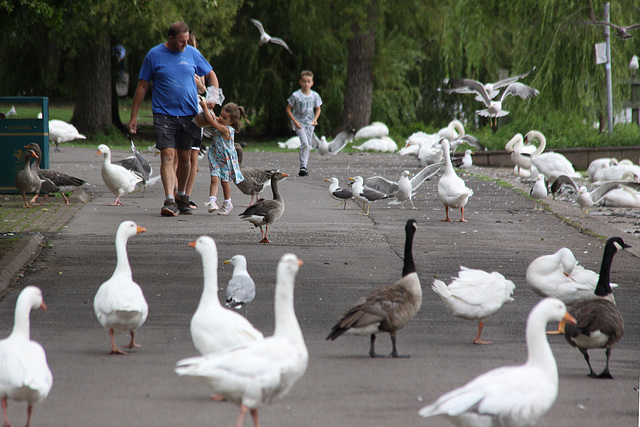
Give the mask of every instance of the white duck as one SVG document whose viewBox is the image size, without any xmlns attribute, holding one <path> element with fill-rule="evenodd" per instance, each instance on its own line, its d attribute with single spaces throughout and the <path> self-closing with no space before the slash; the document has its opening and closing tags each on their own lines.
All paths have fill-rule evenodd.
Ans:
<svg viewBox="0 0 640 427">
<path fill-rule="evenodd" d="M 255 282 L 250 276 L 247 270 L 247 261 L 245 256 L 238 254 L 229 259 L 224 261 L 223 264 L 230 264 L 234 266 L 232 277 L 227 286 L 226 291 L 226 306 L 239 309 L 253 301 L 256 293 Z"/>
<path fill-rule="evenodd" d="M 372 124 L 363 127 L 358 130 L 353 138 L 378 138 L 389 135 L 389 130 L 387 126 L 381 122 L 377 121 L 370 123 Z"/>
<path fill-rule="evenodd" d="M 362 151 L 366 150 L 370 151 L 383 152 L 394 152 L 398 150 L 397 145 L 393 139 L 387 136 L 380 136 L 382 137 L 373 138 L 366 141 L 358 146 L 353 146 L 353 148 Z"/>
<path fill-rule="evenodd" d="M 120 202 L 120 198 L 123 194 L 135 192 L 136 184 L 143 181 L 143 177 L 119 165 L 111 164 L 111 153 L 108 146 L 103 144 L 98 147 L 96 157 L 103 153 L 104 157 L 101 173 L 102 179 L 110 191 L 117 196 L 116 200 L 108 206 L 120 206 L 124 205 Z"/>
<path fill-rule="evenodd" d="M 49 140 L 53 142 L 56 146 L 55 151 L 59 151 L 59 144 L 75 140 L 76 139 L 86 139 L 86 135 L 80 134 L 76 127 L 71 124 L 65 122 L 61 120 L 54 119 L 49 121 Z"/>
<path fill-rule="evenodd" d="M 553 254 L 543 255 L 533 260 L 529 265 L 526 272 L 526 280 L 530 288 L 537 294 L 544 297 L 554 297 L 560 299 L 569 305 L 582 301 L 595 298 L 594 292 L 599 278 L 598 274 L 581 266 L 570 249 L 563 247 Z M 564 325 L 560 324 L 559 329 L 553 333 L 564 333 Z M 610 286 L 617 287 L 616 283 Z"/>
<path fill-rule="evenodd" d="M 114 335 L 126 331 L 130 331 L 131 341 L 125 348 L 131 349 L 140 347 L 135 341 L 135 331 L 144 324 L 148 314 L 148 306 L 140 286 L 132 278 L 132 273 L 127 254 L 127 243 L 129 238 L 147 230 L 132 221 L 124 221 L 119 225 L 116 235 L 115 242 L 117 261 L 115 270 L 111 278 L 100 286 L 94 298 L 94 311 L 100 324 L 108 331 L 112 345 L 110 354 L 126 354 L 123 350 L 119 349 L 115 343 Z"/>
<path fill-rule="evenodd" d="M 477 344 L 491 344 L 481 339 L 481 334 L 486 320 L 500 309 L 505 302 L 513 301 L 512 294 L 515 288 L 515 284 L 497 272 L 488 273 L 481 270 L 471 269 L 461 266 L 458 276 L 448 286 L 440 280 L 435 279 L 431 289 L 439 295 L 447 309 L 455 316 L 465 319 L 478 321 L 478 333 L 472 343 Z"/>
<path fill-rule="evenodd" d="M 465 385 L 442 395 L 433 403 L 422 408 L 418 414 L 424 417 L 443 415 L 458 425 L 467 426 L 533 426 L 546 414 L 556 400 L 558 392 L 558 374 L 556 361 L 546 337 L 545 331 L 547 322 L 563 320 L 575 323 L 575 319 L 568 314 L 564 302 L 554 298 L 546 298 L 538 303 L 531 311 L 527 319 L 526 340 L 528 355 L 527 361 L 522 365 L 502 367 L 491 370 L 477 377 Z"/>
<path fill-rule="evenodd" d="M 244 317 L 238 313 L 224 307 L 220 303 L 218 295 L 218 253 L 215 241 L 210 236 L 202 236 L 188 245 L 195 248 L 202 257 L 204 284 L 203 290 L 199 304 L 191 319 L 190 328 L 193 343 L 198 352 L 203 355 L 220 353 L 262 340 L 264 335 L 259 331 Z"/>
<path fill-rule="evenodd" d="M 533 130 L 527 133 L 524 138 L 524 142 L 527 143 L 535 139 L 539 140 L 539 146 L 531 155 L 531 162 L 537 169 L 539 173 L 543 174 L 548 181 L 553 181 L 561 175 L 566 175 L 575 178 L 581 178 L 580 174 L 576 173 L 571 162 L 566 157 L 561 154 L 553 152 L 542 153 L 546 146 L 546 138 L 541 132 Z"/>
<path fill-rule="evenodd" d="M 446 217 L 443 221 L 452 221 L 449 217 L 449 208 L 460 208 L 461 212 L 461 217 L 460 222 L 467 222 L 464 218 L 464 208 L 467 203 L 469 198 L 473 195 L 473 191 L 466 187 L 464 180 L 457 176 L 452 165 L 449 150 L 449 141 L 444 138 L 441 142 L 445 160 L 444 172 L 438 183 L 438 197 L 445 207 Z"/>
<path fill-rule="evenodd" d="M 240 406 L 240 413 L 235 426 L 242 426 L 245 415 L 250 411 L 256 427 L 260 425 L 258 418 L 258 409 L 267 404 L 274 403 L 286 396 L 294 385 L 305 373 L 308 363 L 308 353 L 294 309 L 294 291 L 295 277 L 302 262 L 294 254 L 285 254 L 278 265 L 274 303 L 275 321 L 274 335 L 262 340 L 248 344 L 244 347 L 218 355 L 213 354 L 179 361 L 175 370 L 177 374 L 197 377 L 207 384 L 216 394 Z"/>
<path fill-rule="evenodd" d="M 7 413 L 8 399 L 19 401 L 28 401 L 26 427 L 31 427 L 31 418 L 34 404 L 43 401 L 48 395 L 53 385 L 53 377 L 47 362 L 46 354 L 43 348 L 38 342 L 30 340 L 30 310 L 35 309 L 47 310 L 40 288 L 33 286 L 27 286 L 20 293 L 16 302 L 14 326 L 10 336 L 0 341 L 0 397 L 2 401 L 4 420 L 4 426 L 10 426 Z"/>
</svg>

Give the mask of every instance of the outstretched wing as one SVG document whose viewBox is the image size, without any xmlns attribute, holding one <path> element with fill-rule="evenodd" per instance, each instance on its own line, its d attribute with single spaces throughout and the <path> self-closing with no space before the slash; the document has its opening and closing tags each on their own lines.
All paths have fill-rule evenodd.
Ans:
<svg viewBox="0 0 640 427">
<path fill-rule="evenodd" d="M 467 134 L 456 139 L 450 143 L 450 148 L 451 152 L 454 152 L 458 146 L 464 143 L 482 151 L 486 151 L 486 147 L 480 143 L 479 143 L 478 139 L 471 135 Z"/>
<path fill-rule="evenodd" d="M 550 190 L 553 194 L 557 192 L 564 186 L 568 186 L 574 189 L 576 193 L 579 191 L 579 187 L 572 178 L 566 175 L 560 175 L 552 184 Z"/>
<path fill-rule="evenodd" d="M 516 82 L 521 79 L 522 79 L 536 69 L 535 65 L 531 70 L 519 75 L 500 80 L 492 84 L 494 89 L 498 89 L 509 85 Z"/>
<path fill-rule="evenodd" d="M 354 137 L 355 133 L 354 131 L 343 131 L 338 134 L 331 143 L 328 144 L 328 149 L 330 154 L 336 154 L 342 150 Z"/>
<path fill-rule="evenodd" d="M 470 79 L 454 79 L 449 81 L 449 85 L 454 88 L 460 88 L 465 87 L 471 90 L 481 96 L 483 103 L 488 107 L 491 103 L 491 98 L 487 92 L 484 86 L 481 82 Z M 456 90 L 454 90 L 444 90 L 448 92 Z"/>
<path fill-rule="evenodd" d="M 261 35 L 265 33 L 264 27 L 263 26 L 261 22 L 255 19 L 250 19 L 250 20 L 259 30 Z"/>
<path fill-rule="evenodd" d="M 510 95 L 514 95 L 518 96 L 523 99 L 527 99 L 539 95 L 539 91 L 533 88 L 522 83 L 517 82 L 509 85 L 504 91 L 501 97 L 501 101 L 504 101 L 505 98 Z"/>
<path fill-rule="evenodd" d="M 381 176 L 374 176 L 365 179 L 364 184 L 365 188 L 369 188 L 387 195 L 396 193 L 398 189 L 398 185 L 397 182 L 391 181 Z"/>
<path fill-rule="evenodd" d="M 415 192 L 419 187 L 423 183 L 428 180 L 438 172 L 444 163 L 442 162 L 429 165 L 424 168 L 419 172 L 410 180 L 412 192 Z"/>
<path fill-rule="evenodd" d="M 281 39 L 276 37 L 271 37 L 270 40 L 270 42 L 283 46 L 292 56 L 293 54 L 292 52 L 284 40 Z"/>
</svg>

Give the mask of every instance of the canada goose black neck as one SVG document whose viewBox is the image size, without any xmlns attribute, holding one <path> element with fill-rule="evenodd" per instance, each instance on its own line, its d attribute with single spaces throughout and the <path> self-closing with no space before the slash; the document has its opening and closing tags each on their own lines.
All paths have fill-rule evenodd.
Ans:
<svg viewBox="0 0 640 427">
<path fill-rule="evenodd" d="M 404 263 L 402 275 L 403 277 L 416 272 L 412 251 L 413 240 L 417 225 L 415 220 L 411 219 L 407 221 L 405 228 L 406 234 L 404 253 Z"/>
<path fill-rule="evenodd" d="M 625 244 L 623 240 L 619 237 L 613 237 L 608 239 L 606 243 L 601 266 L 598 283 L 594 292 L 598 297 L 604 297 L 612 293 L 610 282 L 610 272 L 613 258 L 617 251 L 616 243 L 623 249 L 631 247 L 630 245 Z"/>
</svg>

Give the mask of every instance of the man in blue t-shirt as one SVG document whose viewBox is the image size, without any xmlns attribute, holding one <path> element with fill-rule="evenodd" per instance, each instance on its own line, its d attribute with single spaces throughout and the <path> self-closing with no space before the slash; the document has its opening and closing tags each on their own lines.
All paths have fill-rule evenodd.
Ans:
<svg viewBox="0 0 640 427">
<path fill-rule="evenodd" d="M 189 37 L 189 27 L 183 22 L 176 22 L 169 27 L 168 40 L 150 49 L 146 56 L 140 71 L 139 80 L 134 97 L 129 124 L 129 132 L 133 134 L 137 133 L 138 111 L 153 81 L 152 108 L 156 138 L 156 147 L 161 151 L 161 175 L 166 198 L 160 215 L 173 216 L 192 213 L 188 198 L 185 194 L 185 189 L 190 170 L 190 154 L 192 146 L 201 140 L 201 129 L 191 121 L 198 112 L 198 102 L 197 89 L 194 76 L 205 76 L 209 86 L 219 87 L 218 79 L 211 66 L 198 50 L 187 44 Z M 173 169 L 176 156 L 178 160 L 177 170 Z M 174 190 L 177 186 L 177 197 L 174 197 Z"/>
</svg>

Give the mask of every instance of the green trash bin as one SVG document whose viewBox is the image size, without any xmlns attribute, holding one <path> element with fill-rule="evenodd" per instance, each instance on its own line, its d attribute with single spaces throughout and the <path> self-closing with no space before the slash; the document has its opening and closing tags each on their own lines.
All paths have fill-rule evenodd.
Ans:
<svg viewBox="0 0 640 427">
<path fill-rule="evenodd" d="M 15 105 L 17 114 L 0 119 L 0 193 L 17 193 L 15 186 L 15 177 L 18 171 L 24 167 L 24 162 L 23 158 L 24 146 L 34 142 L 40 145 L 42 153 L 41 168 L 49 168 L 49 122 L 48 97 L 0 97 L 0 111 L 5 112 Z M 20 104 L 35 104 L 41 106 L 42 118 L 34 117 L 27 118 L 20 114 Z"/>
</svg>

